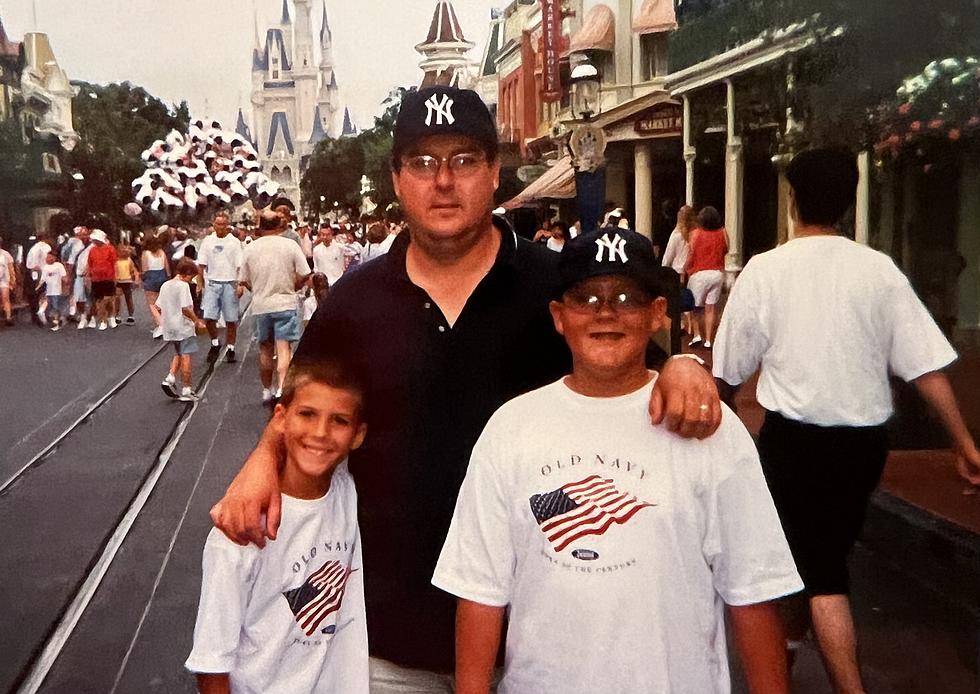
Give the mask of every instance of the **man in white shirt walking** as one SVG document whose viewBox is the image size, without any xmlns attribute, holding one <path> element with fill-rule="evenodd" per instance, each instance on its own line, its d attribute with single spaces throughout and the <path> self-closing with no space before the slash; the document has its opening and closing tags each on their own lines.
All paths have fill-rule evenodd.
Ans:
<svg viewBox="0 0 980 694">
<path fill-rule="evenodd" d="M 343 247 L 340 243 L 335 241 L 335 231 L 330 225 L 324 225 L 321 229 L 313 250 L 314 271 L 322 273 L 327 277 L 328 283 L 331 288 L 344 273 L 345 267 L 345 256 Z"/>
<path fill-rule="evenodd" d="M 230 221 L 227 213 L 222 211 L 216 214 L 213 223 L 214 232 L 203 240 L 198 257 L 198 265 L 201 270 L 204 283 L 202 310 L 211 342 L 207 359 L 211 364 L 217 360 L 220 352 L 220 342 L 218 336 L 217 319 L 223 318 L 226 325 L 226 359 L 229 364 L 236 362 L 235 349 L 238 322 L 240 317 L 239 299 L 243 290 L 237 285 L 238 273 L 242 263 L 243 251 L 242 244 L 230 231 Z"/>
<path fill-rule="evenodd" d="M 734 285 L 718 333 L 713 355 L 713 375 L 735 387 L 762 366 L 756 397 L 767 413 L 759 438 L 759 457 L 804 585 L 807 602 L 797 600 L 788 629 L 790 639 L 803 637 L 809 616 L 828 674 L 837 692 L 864 692 L 857 656 L 856 635 L 848 600 L 847 557 L 861 530 L 868 502 L 884 467 L 889 445 L 884 425 L 892 413 L 889 373 L 912 383 L 940 417 L 953 442 L 961 475 L 974 485 L 980 485 L 980 455 L 962 419 L 947 378 L 941 370 L 957 358 L 954 351 L 893 261 L 887 256 L 841 236 L 835 226 L 854 203 L 858 176 L 853 156 L 846 151 L 823 149 L 800 153 L 786 172 L 791 186 L 790 209 L 796 236 L 789 243 L 751 258 Z"/>
</svg>

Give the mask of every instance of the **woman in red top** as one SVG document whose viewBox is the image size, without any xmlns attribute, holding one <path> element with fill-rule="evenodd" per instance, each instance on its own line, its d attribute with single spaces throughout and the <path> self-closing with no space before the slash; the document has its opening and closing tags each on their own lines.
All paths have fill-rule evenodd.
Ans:
<svg viewBox="0 0 980 694">
<path fill-rule="evenodd" d="M 706 206 L 698 215 L 699 228 L 695 229 L 691 236 L 689 256 L 687 261 L 688 287 L 694 296 L 695 302 L 695 313 L 699 333 L 690 341 L 689 346 L 693 346 L 704 340 L 704 347 L 710 349 L 718 323 L 715 306 L 719 300 L 724 279 L 725 256 L 728 250 L 727 235 L 718 212 L 714 207 Z"/>
<path fill-rule="evenodd" d="M 104 231 L 96 229 L 91 232 L 90 236 L 93 246 L 89 252 L 88 261 L 88 271 L 87 275 L 92 284 L 92 299 L 95 305 L 93 313 L 98 323 L 98 330 L 104 330 L 110 326 L 115 328 L 117 324 L 113 314 L 114 302 L 116 290 L 116 268 L 117 254 Z"/>
</svg>

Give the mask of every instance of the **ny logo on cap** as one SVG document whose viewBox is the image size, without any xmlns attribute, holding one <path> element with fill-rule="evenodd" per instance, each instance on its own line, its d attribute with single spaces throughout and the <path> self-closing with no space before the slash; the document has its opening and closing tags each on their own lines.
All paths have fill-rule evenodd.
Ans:
<svg viewBox="0 0 980 694">
<path fill-rule="evenodd" d="M 425 121 L 426 126 L 431 126 L 434 116 L 436 125 L 443 125 L 444 118 L 449 125 L 454 124 L 455 118 L 452 112 L 454 101 L 450 98 L 448 94 L 442 94 L 442 98 L 441 102 L 437 99 L 437 95 L 433 94 L 429 98 L 425 103 L 427 109 L 427 113 Z"/>
<path fill-rule="evenodd" d="M 607 253 L 607 261 L 612 262 L 616 261 L 618 256 L 620 262 L 626 262 L 628 258 L 625 251 L 626 239 L 624 239 L 617 233 L 612 239 L 607 232 L 601 237 L 596 239 L 595 243 L 598 249 L 595 258 L 597 262 L 602 262 L 604 251 Z"/>
</svg>

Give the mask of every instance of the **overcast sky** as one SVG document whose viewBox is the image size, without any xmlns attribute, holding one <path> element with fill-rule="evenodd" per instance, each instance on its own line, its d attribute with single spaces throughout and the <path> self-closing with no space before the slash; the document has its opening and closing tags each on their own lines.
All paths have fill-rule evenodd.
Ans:
<svg viewBox="0 0 980 694">
<path fill-rule="evenodd" d="M 233 127 L 239 103 L 248 111 L 251 82 L 251 49 L 254 44 L 253 5 L 258 11 L 261 31 L 280 20 L 281 0 L 0 0 L 0 17 L 11 39 L 20 41 L 24 33 L 35 30 L 34 10 L 36 6 L 37 30 L 49 34 L 56 57 L 71 79 L 100 83 L 132 81 L 169 103 L 187 99 L 193 115 L 224 118 L 226 127 Z M 349 106 L 359 128 L 371 127 L 383 100 L 393 86 L 417 84 L 422 79 L 414 46 L 425 38 L 436 4 L 435 0 L 325 0 L 334 42 L 334 56 L 343 106 Z M 469 56 L 479 62 L 485 45 L 493 0 L 453 0 L 465 37 L 477 44 Z M 314 45 L 318 45 L 322 0 L 313 0 Z"/>
</svg>

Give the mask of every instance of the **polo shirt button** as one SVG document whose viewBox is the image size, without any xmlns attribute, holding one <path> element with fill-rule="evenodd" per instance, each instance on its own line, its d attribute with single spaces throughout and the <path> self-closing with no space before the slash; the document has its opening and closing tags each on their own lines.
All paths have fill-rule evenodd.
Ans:
<svg viewBox="0 0 980 694">
<path fill-rule="evenodd" d="M 445 326 L 440 325 L 438 328 L 439 332 L 444 333 L 446 329 Z"/>
<path fill-rule="evenodd" d="M 429 302 L 425 302 L 424 304 L 424 308 L 429 309 L 431 308 L 431 303 Z"/>
</svg>

